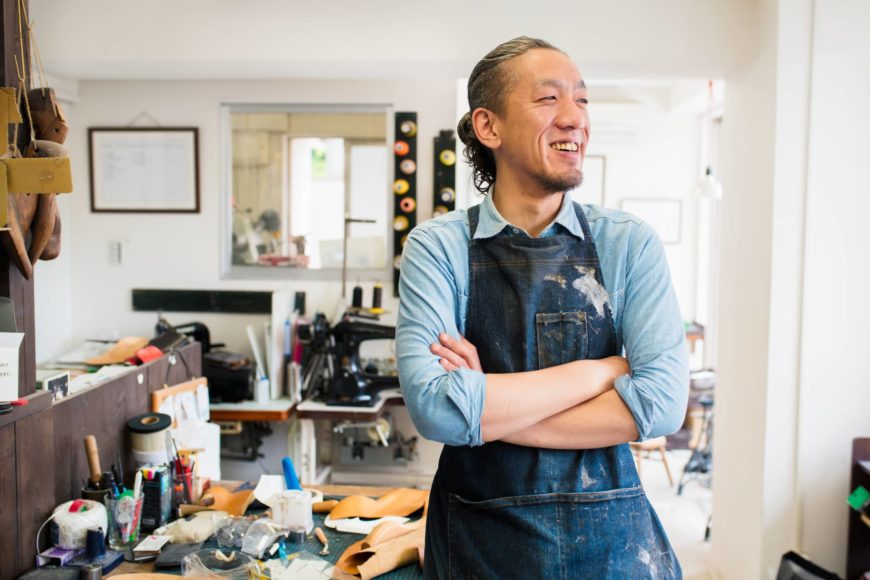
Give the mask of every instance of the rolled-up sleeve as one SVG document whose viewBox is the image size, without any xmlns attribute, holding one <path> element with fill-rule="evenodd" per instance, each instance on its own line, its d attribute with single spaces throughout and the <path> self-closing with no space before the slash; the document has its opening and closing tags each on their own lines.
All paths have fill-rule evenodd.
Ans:
<svg viewBox="0 0 870 580">
<path fill-rule="evenodd" d="M 411 418 L 419 432 L 426 438 L 450 445 L 479 445 L 483 444 L 480 423 L 485 393 L 485 374 L 468 369 L 461 369 L 449 373 L 443 369 L 429 349 L 431 344 L 437 342 L 439 333 L 445 332 L 454 337 L 458 336 L 459 302 L 456 285 L 446 250 L 435 238 L 418 228 L 411 233 L 404 246 L 399 287 L 400 299 L 396 335 L 398 374 L 405 402 Z"/>
<path fill-rule="evenodd" d="M 667 260 L 660 240 L 650 226 L 641 222 L 631 237 L 626 264 L 626 280 L 622 321 L 622 337 L 632 373 L 616 379 L 615 387 L 634 417 L 640 440 L 671 434 L 679 429 L 684 420 L 688 398 L 688 356 L 682 319 L 670 276 Z"/>
</svg>

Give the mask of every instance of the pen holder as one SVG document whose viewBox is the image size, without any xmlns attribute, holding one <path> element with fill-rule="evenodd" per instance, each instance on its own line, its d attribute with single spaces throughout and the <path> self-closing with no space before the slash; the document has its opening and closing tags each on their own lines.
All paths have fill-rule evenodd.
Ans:
<svg viewBox="0 0 870 580">
<path fill-rule="evenodd" d="M 141 495 L 137 498 L 130 496 L 106 500 L 106 505 L 109 516 L 109 545 L 112 550 L 124 551 L 132 547 L 138 542 L 143 502 L 143 498 Z"/>
</svg>

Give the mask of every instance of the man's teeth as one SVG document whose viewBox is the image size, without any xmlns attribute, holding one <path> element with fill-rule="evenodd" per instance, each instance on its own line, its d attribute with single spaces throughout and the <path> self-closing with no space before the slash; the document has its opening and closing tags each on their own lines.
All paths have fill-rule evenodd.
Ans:
<svg viewBox="0 0 870 580">
<path fill-rule="evenodd" d="M 557 150 L 565 151 L 569 151 L 576 152 L 578 148 L 576 143 L 554 143 L 551 147 Z"/>
</svg>

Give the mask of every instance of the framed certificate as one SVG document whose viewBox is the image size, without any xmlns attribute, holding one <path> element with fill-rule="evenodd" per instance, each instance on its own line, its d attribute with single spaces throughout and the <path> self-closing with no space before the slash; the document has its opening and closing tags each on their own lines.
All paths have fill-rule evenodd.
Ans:
<svg viewBox="0 0 870 580">
<path fill-rule="evenodd" d="M 129 127 L 95 127 L 89 129 L 89 147 L 91 188 L 90 195 L 92 212 L 198 213 L 200 209 L 198 163 L 198 129 L 183 127 L 157 127 L 151 128 Z"/>
</svg>

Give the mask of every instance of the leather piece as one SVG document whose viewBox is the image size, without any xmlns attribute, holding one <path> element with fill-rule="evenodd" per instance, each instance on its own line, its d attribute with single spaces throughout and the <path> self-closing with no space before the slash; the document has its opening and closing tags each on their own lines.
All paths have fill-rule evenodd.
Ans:
<svg viewBox="0 0 870 580">
<path fill-rule="evenodd" d="M 15 89 L 11 87 L 2 87 L 0 90 L 0 125 L 3 129 L 3 131 L 7 131 L 10 124 L 22 123 L 22 118 L 17 105 L 17 101 L 15 95 Z M 8 138 L 0 139 L 0 156 L 9 154 L 9 147 Z"/>
<path fill-rule="evenodd" d="M 99 356 L 93 357 L 85 361 L 87 364 L 96 365 L 105 365 L 122 363 L 134 355 L 137 351 L 149 343 L 149 339 L 141 337 L 126 337 L 121 339 L 105 352 Z"/>
<path fill-rule="evenodd" d="M 411 524 L 399 524 L 387 522 L 376 527 L 366 538 L 349 546 L 338 560 L 333 577 L 338 579 L 355 578 L 367 580 L 418 561 L 425 539 L 425 517 Z"/>
<path fill-rule="evenodd" d="M 423 507 L 424 515 L 428 504 L 429 491 L 404 488 L 398 488 L 389 491 L 377 500 L 361 495 L 348 496 L 339 502 L 330 512 L 329 516 L 332 520 L 357 517 L 370 518 L 378 518 L 386 516 L 409 516 Z"/>
<path fill-rule="evenodd" d="M 19 214 L 19 195 L 7 195 L 5 204 L 1 200 L 0 204 L 6 205 L 0 214 L 8 229 L 0 232 L 0 240 L 10 260 L 15 263 L 19 270 L 26 279 L 31 279 L 33 274 L 32 264 L 28 258 L 24 240 L 26 232 L 22 231 L 22 218 Z M 0 180 L 5 172 L 5 163 L 0 174 Z M 2 182 L 0 182 L 0 193 L 2 193 Z M 0 200 L 4 196 L 0 195 Z"/>
<path fill-rule="evenodd" d="M 312 509 L 313 513 L 328 513 L 340 502 L 337 500 L 325 500 L 327 501 L 316 502 L 312 505 Z"/>
<path fill-rule="evenodd" d="M 69 129 L 64 112 L 58 101 L 54 90 L 50 88 L 38 88 L 28 91 L 27 96 L 35 131 L 35 138 L 49 140 L 59 143 L 63 143 L 67 136 Z"/>
<path fill-rule="evenodd" d="M 71 173 L 70 158 L 23 158 L 7 159 L 3 161 L 7 168 L 8 193 L 69 193 L 73 190 Z"/>
<path fill-rule="evenodd" d="M 208 505 L 212 509 L 223 511 L 235 516 L 240 516 L 244 515 L 247 509 L 255 499 L 253 489 L 232 492 L 221 486 L 215 486 L 208 489 L 203 495 L 200 501 L 201 504 Z"/>
</svg>

